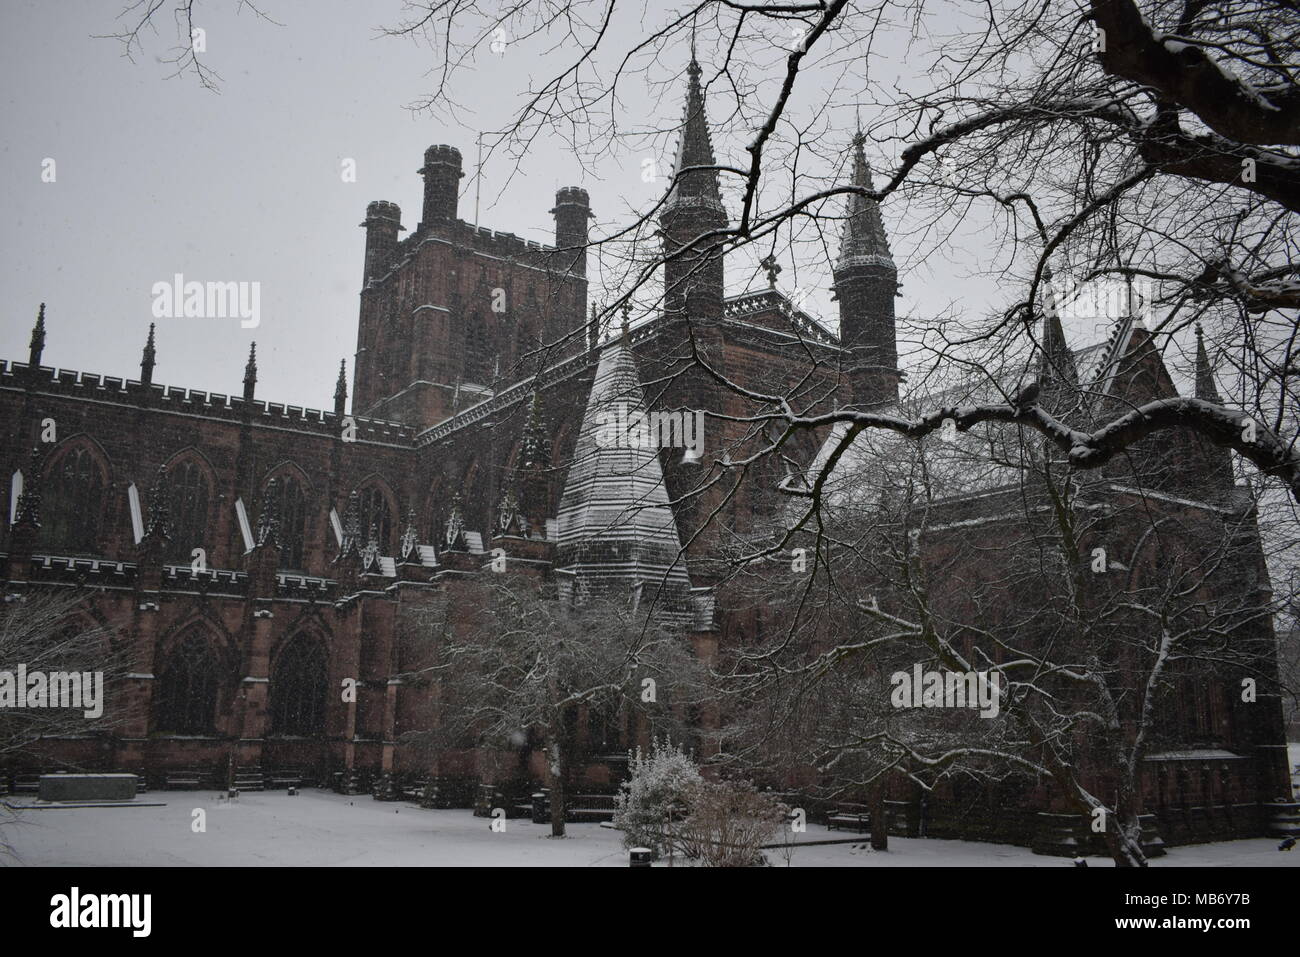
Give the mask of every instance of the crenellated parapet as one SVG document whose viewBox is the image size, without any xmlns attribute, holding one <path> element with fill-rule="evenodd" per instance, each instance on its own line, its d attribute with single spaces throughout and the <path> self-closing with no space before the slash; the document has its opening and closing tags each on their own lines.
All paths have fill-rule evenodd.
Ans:
<svg viewBox="0 0 1300 957">
<path fill-rule="evenodd" d="M 139 406 L 141 390 L 148 395 L 147 406 L 152 410 L 198 416 L 237 423 L 243 421 L 246 413 L 253 424 L 281 427 L 333 437 L 342 434 L 345 415 L 288 404 L 254 400 L 246 403 L 242 397 L 158 384 L 144 384 L 135 380 L 43 366 L 32 369 L 24 363 L 0 359 L 0 388 L 22 389 L 29 387 L 42 394 Z M 385 420 L 354 416 L 355 440 L 407 447 L 414 439 L 417 431 L 409 425 Z"/>
</svg>

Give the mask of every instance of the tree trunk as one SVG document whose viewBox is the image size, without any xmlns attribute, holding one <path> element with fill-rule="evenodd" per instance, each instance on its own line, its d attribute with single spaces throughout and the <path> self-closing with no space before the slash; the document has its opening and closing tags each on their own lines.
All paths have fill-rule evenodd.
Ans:
<svg viewBox="0 0 1300 957">
<path fill-rule="evenodd" d="M 550 808 L 551 818 L 551 837 L 565 837 L 566 796 L 564 774 L 564 762 L 561 754 L 560 735 L 553 735 L 549 744 L 549 749 L 551 780 Z"/>
<path fill-rule="evenodd" d="M 885 798 L 886 792 L 885 780 L 881 779 L 874 786 L 871 797 L 871 810 L 870 814 L 871 828 L 871 847 L 875 850 L 888 850 L 888 837 Z"/>
<path fill-rule="evenodd" d="M 1138 812 L 1138 797 L 1134 789 L 1122 786 L 1116 800 L 1117 808 L 1112 820 L 1106 822 L 1105 840 L 1117 867 L 1147 867 L 1148 861 L 1141 842 L 1141 825 Z"/>
</svg>

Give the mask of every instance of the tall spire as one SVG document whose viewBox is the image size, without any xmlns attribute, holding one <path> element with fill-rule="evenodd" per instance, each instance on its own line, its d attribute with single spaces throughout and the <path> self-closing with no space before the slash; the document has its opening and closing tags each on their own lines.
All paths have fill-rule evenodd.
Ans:
<svg viewBox="0 0 1300 957">
<path fill-rule="evenodd" d="M 340 361 L 340 367 L 334 394 L 334 411 L 336 415 L 343 416 L 346 408 L 346 401 L 348 393 L 346 375 L 346 358 Z"/>
<path fill-rule="evenodd" d="M 890 269 L 895 268 L 884 227 L 878 203 L 873 199 L 856 192 L 850 196 L 836 270 L 858 265 L 875 265 Z M 859 128 L 853 139 L 853 170 L 850 183 L 853 187 L 874 191 L 871 169 L 864 154 L 865 137 Z"/>
<path fill-rule="evenodd" d="M 246 365 L 243 383 L 244 387 L 243 397 L 246 402 L 251 402 L 253 398 L 254 394 L 255 385 L 257 381 L 257 371 L 255 347 L 255 341 L 250 346 L 250 351 L 248 360 Z"/>
<path fill-rule="evenodd" d="M 682 171 L 695 167 L 716 165 L 705 109 L 705 102 L 700 80 L 702 71 L 692 51 L 692 57 L 687 68 L 688 84 L 686 103 L 673 166 L 674 181 L 665 203 L 665 212 L 677 205 L 700 206 L 723 211 L 717 171 L 712 169 Z"/>
<path fill-rule="evenodd" d="M 37 368 L 40 364 L 46 337 L 45 320 L 45 303 L 42 302 L 39 307 L 38 316 L 32 331 L 29 346 L 29 357 L 28 364 L 33 368 Z"/>
<path fill-rule="evenodd" d="M 877 201 L 856 191 L 849 197 L 840 253 L 833 270 L 835 295 L 839 305 L 842 364 L 852 403 L 865 409 L 897 402 L 899 380 L 895 309 L 898 281 Z M 864 151 L 865 137 L 859 128 L 853 139 L 853 168 L 849 184 L 861 190 L 874 190 Z"/>
<path fill-rule="evenodd" d="M 664 313 L 672 322 L 685 320 L 701 325 L 722 320 L 725 282 L 721 233 L 727 229 L 727 214 L 722 202 L 717 169 L 711 169 L 716 163 L 707 122 L 703 92 L 700 81 L 701 69 L 693 54 L 688 67 L 688 85 L 685 109 L 674 161 L 673 180 L 661 210 L 660 219 L 664 259 Z"/>
<path fill-rule="evenodd" d="M 1196 339 L 1195 398 L 1216 404 L 1222 404 L 1222 400 L 1215 383 L 1213 370 L 1210 364 L 1204 342 L 1202 328 L 1199 322 L 1196 326 Z"/>
<path fill-rule="evenodd" d="M 1040 388 L 1040 404 L 1050 413 L 1059 414 L 1075 407 L 1079 397 L 1079 378 L 1073 355 L 1067 344 L 1055 299 L 1051 271 L 1049 266 L 1043 270 L 1044 287 L 1043 322 L 1039 346 L 1038 381 Z"/>
<path fill-rule="evenodd" d="M 141 369 L 141 384 L 148 387 L 151 383 L 156 362 L 155 335 L 155 324 L 151 322 L 147 339 L 142 352 Z"/>
</svg>

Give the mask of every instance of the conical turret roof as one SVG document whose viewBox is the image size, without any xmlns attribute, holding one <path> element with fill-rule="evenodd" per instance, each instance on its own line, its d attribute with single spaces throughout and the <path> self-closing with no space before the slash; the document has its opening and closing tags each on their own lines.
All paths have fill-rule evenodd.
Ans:
<svg viewBox="0 0 1300 957">
<path fill-rule="evenodd" d="M 657 449 L 640 445 L 635 428 L 630 438 L 625 425 L 645 412 L 644 394 L 628 344 L 620 338 L 606 346 L 599 361 L 558 510 L 557 563 L 577 597 L 625 601 L 631 593 L 640 592 L 644 603 L 653 602 L 656 613 L 665 620 L 688 619 L 690 583 Z"/>
</svg>

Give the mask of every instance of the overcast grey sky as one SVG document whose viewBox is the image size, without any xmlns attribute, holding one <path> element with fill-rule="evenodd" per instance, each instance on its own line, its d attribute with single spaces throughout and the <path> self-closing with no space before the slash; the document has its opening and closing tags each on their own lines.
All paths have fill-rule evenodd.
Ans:
<svg viewBox="0 0 1300 957">
<path fill-rule="evenodd" d="M 233 15 L 233 3 L 203 8 L 209 59 L 225 78 L 219 96 L 203 90 L 189 77 L 167 79 L 169 68 L 148 55 L 131 64 L 115 42 L 91 38 L 112 31 L 120 4 L 112 0 L 49 3 L 5 1 L 0 36 L 0 74 L 5 92 L 0 177 L 3 187 L 5 264 L 0 274 L 5 316 L 0 355 L 26 360 L 28 332 L 39 300 L 47 302 L 47 365 L 135 377 L 151 314 L 151 285 L 180 271 L 191 279 L 261 281 L 261 326 L 244 330 L 236 319 L 178 319 L 159 321 L 157 382 L 237 393 L 250 340 L 258 340 L 261 397 L 317 407 L 330 404 L 339 358 L 353 355 L 363 243 L 361 223 L 368 200 L 397 201 L 410 228 L 419 218 L 421 154 L 431 142 L 451 142 L 473 157 L 473 134 L 434 127 L 403 108 L 426 84 L 427 52 L 403 41 L 375 37 L 375 27 L 399 10 L 399 3 L 308 3 L 275 1 L 267 5 L 284 28 Z M 557 177 L 578 175 L 541 145 L 534 171 L 493 211 L 492 224 L 540 240 L 549 239 L 550 208 Z M 147 52 L 162 56 L 175 41 L 166 20 Z M 498 88 L 477 86 L 478 107 L 492 113 Z M 357 183 L 343 183 L 339 166 L 346 156 L 357 160 Z M 40 172 L 44 157 L 56 160 L 57 182 L 42 183 Z"/>
<path fill-rule="evenodd" d="M 370 199 L 398 202 L 408 229 L 419 222 L 422 150 L 432 142 L 457 145 L 469 167 L 475 159 L 474 128 L 497 129 L 509 119 L 528 80 L 540 77 L 539 57 L 522 54 L 482 60 L 454 80 L 464 126 L 447 128 L 405 107 L 430 87 L 431 51 L 408 41 L 378 36 L 378 28 L 399 21 L 400 0 L 361 3 L 266 0 L 263 6 L 283 27 L 261 22 L 233 2 L 199 5 L 209 64 L 223 76 L 219 96 L 159 61 L 177 42 L 168 17 L 134 63 L 123 58 L 118 42 L 93 37 L 115 31 L 119 0 L 0 0 L 0 78 L 4 92 L 0 187 L 5 215 L 0 290 L 5 306 L 0 355 L 23 361 L 38 302 L 47 302 L 46 365 L 134 378 L 150 320 L 153 284 L 181 272 L 187 280 L 261 282 L 261 326 L 245 330 L 236 319 L 159 319 L 157 383 L 237 393 L 250 340 L 259 344 L 259 398 L 320 408 L 330 406 L 339 359 L 353 357 L 363 246 L 362 217 Z M 552 240 L 550 209 L 557 186 L 588 187 L 599 222 L 607 227 L 632 208 L 647 208 L 664 186 L 642 182 L 640 155 L 612 157 L 585 173 L 563 143 L 542 138 L 503 191 L 507 161 L 486 165 L 480 224 L 541 241 Z M 959 299 L 971 310 L 987 307 L 994 287 L 979 278 L 981 243 L 948 258 L 952 273 L 907 269 L 908 252 L 885 205 L 905 288 L 899 311 L 925 316 Z M 624 116 L 646 115 L 646 127 L 667 129 L 681 114 L 684 81 L 665 92 L 630 83 L 619 88 Z M 620 42 L 634 42 L 640 21 L 663 22 L 663 5 L 646 4 L 620 24 Z M 811 311 L 834 320 L 826 282 L 811 290 Z M 720 160 L 741 153 L 741 138 L 717 137 Z M 467 174 L 461 215 L 473 219 L 473 184 Z M 792 105 L 813 104 L 820 93 L 811 83 Z M 343 182 L 341 162 L 355 159 L 357 182 Z M 57 181 L 42 183 L 42 162 L 55 160 Z M 873 81 L 890 69 L 883 52 L 873 63 Z M 671 137 L 662 136 L 657 150 L 671 151 Z M 729 285 L 746 278 L 731 268 Z"/>
</svg>

